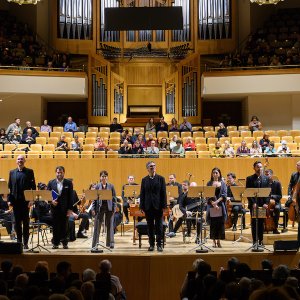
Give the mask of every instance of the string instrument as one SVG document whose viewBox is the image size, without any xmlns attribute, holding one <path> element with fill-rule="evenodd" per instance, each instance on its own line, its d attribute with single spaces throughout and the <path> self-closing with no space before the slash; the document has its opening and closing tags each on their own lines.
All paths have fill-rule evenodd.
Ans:
<svg viewBox="0 0 300 300">
<path fill-rule="evenodd" d="M 289 207 L 288 213 L 288 217 L 292 222 L 299 221 L 299 207 L 297 202 L 297 198 L 299 194 L 300 190 L 300 186 L 299 181 L 292 189 L 291 193 L 292 197 L 292 201 L 293 200 Z"/>
<path fill-rule="evenodd" d="M 225 229 L 228 229 L 232 227 L 233 226 L 232 217 L 231 219 L 232 208 L 233 206 L 230 199 L 227 199 L 226 202 L 227 218 L 226 222 L 225 223 Z"/>
</svg>

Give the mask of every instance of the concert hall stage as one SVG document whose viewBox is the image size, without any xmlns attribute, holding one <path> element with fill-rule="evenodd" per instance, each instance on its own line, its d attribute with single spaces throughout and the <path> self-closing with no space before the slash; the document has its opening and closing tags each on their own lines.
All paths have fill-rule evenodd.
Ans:
<svg viewBox="0 0 300 300">
<path fill-rule="evenodd" d="M 260 253 L 254 253 L 247 249 L 253 244 L 246 242 L 240 242 L 233 244 L 233 233 L 230 229 L 226 231 L 227 240 L 221 242 L 223 248 L 212 248 L 212 243 L 210 239 L 204 244 L 215 252 L 210 251 L 204 254 L 197 254 L 194 249 L 196 246 L 195 242 L 195 237 L 191 237 L 189 243 L 183 243 L 183 237 L 181 231 L 174 239 L 167 238 L 165 248 L 163 254 L 156 251 L 149 253 L 147 250 L 148 245 L 147 240 L 143 240 L 141 250 L 137 244 L 133 246 L 132 239 L 132 231 L 128 230 L 122 237 L 118 231 L 115 238 L 115 249 L 111 252 L 105 249 L 103 253 L 99 254 L 90 252 L 91 246 L 91 239 L 79 239 L 69 244 L 69 249 L 65 250 L 61 249 L 53 250 L 50 244 L 45 247 L 51 252 L 49 253 L 43 250 L 39 253 L 24 253 L 21 255 L 11 254 L 1 255 L 1 261 L 6 258 L 12 259 L 14 263 L 22 265 L 26 271 L 33 270 L 35 263 L 39 260 L 45 260 L 49 262 L 51 272 L 55 272 L 55 267 L 58 262 L 64 260 L 69 261 L 72 265 L 72 271 L 81 273 L 84 269 L 89 267 L 98 272 L 98 264 L 101 260 L 106 258 L 110 260 L 113 266 L 112 273 L 120 277 L 122 284 L 126 291 L 129 300 L 134 299 L 156 300 L 175 299 L 179 299 L 179 292 L 184 278 L 187 271 L 191 269 L 192 262 L 198 257 L 205 259 L 212 266 L 212 270 L 218 272 L 221 266 L 226 267 L 226 263 L 229 258 L 233 256 L 248 264 L 254 269 L 260 269 L 260 263 L 262 259 L 271 259 L 275 267 L 277 264 L 286 264 L 292 268 L 296 267 L 300 258 L 299 252 L 280 252 L 274 253 L 272 245 L 266 245 L 267 250 Z M 295 239 L 297 231 L 297 224 L 293 229 L 290 225 L 288 232 L 279 235 L 265 234 L 265 243 L 274 239 L 281 240 Z M 250 236 L 250 229 L 245 229 L 245 235 Z M 9 241 L 8 236 L 2 236 L 2 241 Z M 34 247 L 36 244 L 36 237 L 34 237 Z M 236 238 L 240 235 L 236 232 Z M 100 240 L 104 240 L 103 236 Z"/>
</svg>

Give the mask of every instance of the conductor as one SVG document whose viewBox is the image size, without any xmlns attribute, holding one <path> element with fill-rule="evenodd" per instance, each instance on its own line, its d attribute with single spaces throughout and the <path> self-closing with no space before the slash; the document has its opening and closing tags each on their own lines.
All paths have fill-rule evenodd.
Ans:
<svg viewBox="0 0 300 300">
<path fill-rule="evenodd" d="M 163 251 L 162 245 L 163 235 L 163 209 L 167 207 L 166 194 L 166 189 L 165 178 L 157 174 L 156 173 L 156 166 L 154 161 L 148 161 L 146 167 L 148 172 L 148 176 L 144 177 L 141 182 L 140 203 L 140 210 L 145 212 L 148 229 L 149 242 L 149 246 L 148 251 L 154 251 L 155 239 L 155 233 L 156 235 L 156 239 L 157 249 L 158 253 Z"/>
</svg>

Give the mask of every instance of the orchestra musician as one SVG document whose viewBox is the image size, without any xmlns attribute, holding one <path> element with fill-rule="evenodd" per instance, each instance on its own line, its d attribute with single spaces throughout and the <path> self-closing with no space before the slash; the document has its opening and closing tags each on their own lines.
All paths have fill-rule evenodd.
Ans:
<svg viewBox="0 0 300 300">
<path fill-rule="evenodd" d="M 134 201 L 136 199 L 129 197 L 130 198 L 125 197 L 125 186 L 128 185 L 137 185 L 139 184 L 135 183 L 135 178 L 133 175 L 129 175 L 127 179 L 127 181 L 128 183 L 122 186 L 122 192 L 123 208 L 123 212 L 125 216 L 126 219 L 125 224 L 128 224 L 129 222 L 129 214 L 128 210 L 130 206 Z M 136 198 L 138 198 L 138 195 L 136 195 Z"/>
<path fill-rule="evenodd" d="M 155 239 L 155 233 L 156 235 L 157 251 L 162 253 L 163 249 L 162 247 L 163 233 L 163 209 L 167 207 L 166 191 L 166 187 L 165 178 L 161 176 L 156 173 L 156 167 L 155 162 L 150 161 L 145 165 L 148 171 L 148 175 L 142 179 L 140 197 L 140 210 L 145 213 L 148 228 L 149 246 L 148 251 L 154 251 Z"/>
<path fill-rule="evenodd" d="M 293 200 L 292 201 L 293 193 L 294 189 L 296 185 L 299 180 L 300 176 L 300 162 L 299 160 L 296 164 L 297 171 L 292 173 L 290 179 L 288 187 L 288 194 L 289 198 L 285 204 L 286 207 L 289 207 Z"/>
<path fill-rule="evenodd" d="M 209 198 L 208 199 L 207 212 L 206 219 L 207 217 L 207 222 L 210 226 L 210 237 L 213 241 L 213 247 L 217 247 L 222 248 L 220 241 L 221 240 L 225 239 L 225 221 L 227 218 L 227 212 L 225 207 L 225 203 L 227 198 L 227 188 L 225 183 L 222 179 L 222 175 L 219 168 L 216 167 L 211 170 L 211 178 L 207 185 L 207 186 L 211 186 L 215 187 L 215 197 Z"/>
<path fill-rule="evenodd" d="M 100 172 L 100 182 L 96 185 L 95 189 L 98 190 L 104 190 L 104 189 L 112 191 L 112 201 L 102 200 L 94 200 L 91 208 L 92 214 L 95 218 L 94 223 L 94 228 L 92 244 L 92 248 L 96 248 L 99 241 L 99 235 L 101 230 L 101 226 L 105 215 L 106 237 L 106 246 L 112 249 L 114 248 L 114 215 L 116 208 L 116 204 L 117 200 L 114 185 L 108 182 L 108 172 L 105 170 L 100 171 Z"/>
<path fill-rule="evenodd" d="M 267 169 L 266 171 L 265 169 L 265 174 L 269 179 L 269 187 L 271 187 L 271 191 L 269 201 L 270 204 L 270 201 L 274 200 L 273 216 L 274 224 L 273 234 L 281 234 L 278 230 L 278 225 L 281 208 L 281 204 L 280 201 L 282 197 L 282 187 L 280 182 L 276 180 L 273 179 L 273 170 L 269 169 Z"/>
<path fill-rule="evenodd" d="M 251 228 L 252 232 L 253 244 L 260 243 L 257 245 L 262 246 L 263 244 L 263 240 L 264 224 L 265 218 L 258 218 L 257 223 L 258 221 L 258 242 L 256 239 L 256 218 L 254 218 L 256 210 L 256 206 L 266 209 L 268 208 L 268 198 L 264 197 L 248 197 L 248 207 L 250 210 L 251 218 Z M 269 178 L 263 174 L 263 164 L 259 161 L 255 161 L 253 165 L 254 173 L 246 178 L 246 188 L 269 188 Z"/>
<path fill-rule="evenodd" d="M 232 231 L 236 231 L 237 229 L 238 214 L 242 213 L 242 225 L 244 229 L 245 227 L 245 215 L 246 211 L 243 207 L 242 203 L 233 205 L 232 204 L 232 208 L 231 213 L 232 211 Z M 227 188 L 227 200 L 233 201 L 234 202 L 235 200 L 231 190 L 231 186 L 237 186 L 236 181 L 235 183 L 236 177 L 235 173 L 229 172 L 227 175 L 227 182 L 226 180 Z M 231 217 L 231 216 L 227 216 L 230 217 Z"/>
</svg>

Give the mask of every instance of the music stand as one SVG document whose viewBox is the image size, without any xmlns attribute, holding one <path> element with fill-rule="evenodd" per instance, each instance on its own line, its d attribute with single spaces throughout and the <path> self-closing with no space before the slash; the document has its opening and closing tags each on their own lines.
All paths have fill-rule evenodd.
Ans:
<svg viewBox="0 0 300 300">
<path fill-rule="evenodd" d="M 170 204 L 171 199 L 169 198 L 174 198 L 172 199 L 178 198 L 179 194 L 178 196 L 178 186 L 174 186 L 168 185 L 170 186 L 166 186 L 167 200 L 167 205 L 171 205 Z"/>
<path fill-rule="evenodd" d="M 125 185 L 124 188 L 124 197 L 129 198 L 134 198 L 134 204 L 136 204 L 135 201 L 138 195 L 139 195 L 140 189 L 140 185 Z"/>
<path fill-rule="evenodd" d="M 230 188 L 232 192 L 235 202 L 236 202 L 240 203 L 237 205 L 242 205 L 243 194 L 246 188 L 243 186 L 230 186 Z M 243 236 L 243 217 L 244 219 L 243 213 L 241 217 L 241 222 L 240 235 L 237 240 L 236 240 L 232 243 L 234 244 L 242 240 L 246 240 L 249 242 L 251 242 L 251 240 L 246 237 Z"/>
<path fill-rule="evenodd" d="M 40 215 L 39 204 L 41 201 L 45 201 L 49 202 L 52 201 L 52 195 L 51 191 L 47 190 L 25 190 L 24 192 L 25 200 L 28 202 L 33 202 L 36 209 L 37 215 L 37 232 L 38 236 L 37 245 L 28 250 L 27 252 L 32 252 L 37 253 L 42 249 L 50 253 L 50 251 L 41 245 L 40 244 Z M 34 225 L 33 227 L 33 232 L 34 230 Z M 38 251 L 34 249 L 38 249 L 39 251 Z M 32 241 L 32 245 L 33 247 L 33 243 Z"/>
<path fill-rule="evenodd" d="M 9 194 L 8 184 L 7 181 L 1 180 L 0 183 L 0 195 L 3 195 L 1 194 L 5 195 Z"/>
<path fill-rule="evenodd" d="M 99 205 L 98 201 L 100 200 L 105 201 L 112 201 L 112 192 L 111 190 L 103 189 L 101 190 L 88 190 L 84 191 L 86 199 L 89 201 L 89 200 L 93 200 L 97 201 L 96 204 L 95 212 L 98 212 L 99 210 Z M 112 252 L 112 250 L 104 245 L 103 242 L 98 242 L 96 246 L 91 249 L 91 252 L 94 253 L 103 253 L 103 249 L 98 249 L 99 244 L 102 248 L 104 248 Z"/>
<path fill-rule="evenodd" d="M 189 197 L 194 198 L 199 198 L 200 216 L 200 239 L 198 239 L 198 241 L 197 246 L 191 249 L 191 251 L 196 249 L 196 253 L 207 253 L 209 249 L 210 251 L 214 252 L 212 249 L 205 245 L 203 241 L 203 233 L 202 235 L 203 224 L 202 220 L 203 216 L 203 206 L 206 201 L 207 200 L 203 198 L 206 197 L 214 197 L 215 195 L 215 187 L 213 186 L 191 186 L 193 187 L 189 187 L 188 194 Z M 196 225 L 197 227 L 199 217 L 197 218 L 196 216 Z M 202 248 L 205 247 L 206 249 Z"/>
<path fill-rule="evenodd" d="M 255 238 L 256 240 L 254 244 L 245 251 L 252 249 L 252 252 L 263 252 L 264 250 L 265 249 L 269 251 L 271 251 L 270 250 L 263 246 L 264 247 L 259 247 L 258 234 L 258 207 L 257 203 L 258 198 L 262 198 L 269 197 L 271 190 L 271 188 L 247 188 L 244 192 L 243 196 L 246 197 L 254 197 L 255 199 L 256 206 L 255 210 L 255 214 L 254 218 L 256 219 L 255 221 L 256 233 Z M 253 214 L 251 217 L 253 218 Z M 251 222 L 252 224 L 252 219 Z"/>
</svg>

